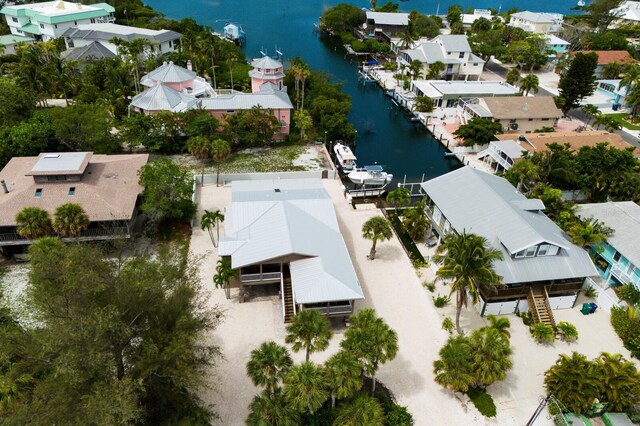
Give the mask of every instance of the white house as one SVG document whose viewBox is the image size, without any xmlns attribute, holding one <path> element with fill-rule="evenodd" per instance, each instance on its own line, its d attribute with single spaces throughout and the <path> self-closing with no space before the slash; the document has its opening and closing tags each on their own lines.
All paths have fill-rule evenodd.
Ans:
<svg viewBox="0 0 640 426">
<path fill-rule="evenodd" d="M 369 36 L 379 36 L 384 33 L 389 37 L 393 37 L 407 28 L 409 21 L 409 13 L 398 13 L 382 12 L 366 11 L 366 20 L 362 27 Z"/>
<path fill-rule="evenodd" d="M 99 3 L 88 5 L 57 0 L 48 2 L 6 6 L 0 9 L 0 13 L 5 15 L 6 20 L 12 34 L 31 37 L 40 40 L 46 41 L 60 37 L 67 29 L 77 25 L 103 23 L 113 23 L 115 19 L 114 15 L 115 9 L 107 3 Z"/>
<path fill-rule="evenodd" d="M 33 44 L 35 41 L 35 39 L 28 37 L 10 34 L 0 36 L 0 54 L 15 54 L 15 47 L 20 44 Z"/>
<path fill-rule="evenodd" d="M 427 96 L 433 99 L 435 106 L 444 108 L 455 107 L 461 98 L 491 97 L 496 96 L 512 96 L 520 92 L 517 88 L 505 82 L 489 81 L 452 81 L 430 80 L 413 80 L 409 89 L 417 96 Z"/>
<path fill-rule="evenodd" d="M 552 13 L 545 13 L 525 11 L 512 14 L 508 25 L 520 28 L 528 32 L 543 34 L 552 33 L 556 33 L 561 30 L 564 19 L 562 14 Z"/>
<path fill-rule="evenodd" d="M 470 29 L 474 22 L 480 18 L 484 18 L 492 22 L 493 18 L 491 10 L 485 9 L 474 9 L 473 14 L 462 14 L 461 19 L 464 29 Z M 504 21 L 503 17 L 496 16 L 499 20 Z"/>
<path fill-rule="evenodd" d="M 170 53 L 178 50 L 179 42 L 181 34 L 171 30 L 154 30 L 127 26 L 110 23 L 97 23 L 78 25 L 67 29 L 62 35 L 64 38 L 67 49 L 78 48 L 82 48 L 94 42 L 98 42 L 115 54 L 117 54 L 117 46 L 113 43 L 113 39 L 118 39 L 130 42 L 137 39 L 146 39 L 150 44 L 151 54 L 155 53 L 160 55 Z"/>
<path fill-rule="evenodd" d="M 414 43 L 410 49 L 401 50 L 398 59 L 398 64 L 408 66 L 412 61 L 417 60 L 423 63 L 423 73 L 426 75 L 429 71 L 430 66 L 437 62 L 441 62 L 445 65 L 445 69 L 439 74 L 441 78 L 447 80 L 478 80 L 483 70 L 485 61 L 479 57 L 473 54 L 466 35 L 439 35 L 429 41 L 419 41 Z"/>
<path fill-rule="evenodd" d="M 610 24 L 609 28 L 616 28 L 625 25 L 634 25 L 640 23 L 640 2 L 634 1 L 625 0 L 620 3 L 617 7 L 611 10 L 611 15 L 615 17 L 615 21 Z"/>
</svg>

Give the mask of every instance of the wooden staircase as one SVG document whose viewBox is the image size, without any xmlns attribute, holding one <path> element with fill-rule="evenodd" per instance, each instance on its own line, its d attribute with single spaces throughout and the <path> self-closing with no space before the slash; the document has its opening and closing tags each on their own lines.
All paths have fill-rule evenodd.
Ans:
<svg viewBox="0 0 640 426">
<path fill-rule="evenodd" d="M 283 288 L 284 308 L 284 322 L 288 323 L 292 322 L 295 314 L 294 307 L 293 295 L 291 283 L 291 278 L 284 278 Z"/>
<path fill-rule="evenodd" d="M 527 297 L 530 310 L 534 324 L 541 322 L 552 327 L 555 331 L 556 325 L 554 317 L 549 304 L 548 295 L 545 288 L 539 287 L 534 288 L 532 287 Z"/>
</svg>

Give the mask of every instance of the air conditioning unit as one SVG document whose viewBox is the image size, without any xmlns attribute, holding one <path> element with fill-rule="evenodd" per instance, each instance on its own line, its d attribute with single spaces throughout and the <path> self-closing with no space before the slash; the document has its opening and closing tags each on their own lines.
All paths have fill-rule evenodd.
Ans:
<svg viewBox="0 0 640 426">
<path fill-rule="evenodd" d="M 505 132 L 509 131 L 509 127 L 504 127 L 503 130 Z"/>
<path fill-rule="evenodd" d="M 517 130 L 518 128 L 518 123 L 510 123 L 510 129 L 513 130 Z"/>
</svg>

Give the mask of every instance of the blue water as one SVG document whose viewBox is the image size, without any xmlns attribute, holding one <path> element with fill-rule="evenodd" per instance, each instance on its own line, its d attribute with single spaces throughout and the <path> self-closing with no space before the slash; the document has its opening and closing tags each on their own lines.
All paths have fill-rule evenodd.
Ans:
<svg viewBox="0 0 640 426">
<path fill-rule="evenodd" d="M 414 180 L 439 176 L 458 166 L 457 160 L 444 158 L 444 150 L 423 126 L 411 122 L 407 116 L 390 102 L 378 87 L 371 84 L 364 86 L 358 83 L 357 62 L 344 57 L 344 49 L 333 40 L 320 36 L 311 30 L 324 10 L 340 2 L 338 1 L 310 0 L 146 0 L 149 5 L 173 19 L 192 18 L 201 24 L 211 26 L 220 31 L 228 20 L 242 25 L 247 34 L 247 42 L 244 50 L 248 57 L 260 57 L 260 50 L 266 50 L 268 54 L 275 55 L 275 46 L 284 53 L 284 58 L 302 57 L 313 69 L 322 70 L 332 75 L 335 81 L 343 83 L 345 92 L 352 96 L 353 108 L 349 118 L 358 131 L 355 153 L 359 165 L 378 163 L 384 165 L 387 171 L 394 174 L 396 180 Z M 576 2 L 566 0 L 553 2 L 545 0 L 537 6 L 527 5 L 530 10 L 567 13 Z M 411 0 L 400 4 L 404 11 L 416 9 L 424 13 L 435 13 L 438 6 L 436 1 Z M 475 4 L 471 7 L 499 7 L 501 2 L 496 0 Z M 502 1 L 502 10 L 523 4 L 514 0 Z M 369 0 L 353 0 L 348 3 L 363 7 L 369 6 Z M 453 0 L 440 2 L 440 13 L 444 13 Z"/>
</svg>

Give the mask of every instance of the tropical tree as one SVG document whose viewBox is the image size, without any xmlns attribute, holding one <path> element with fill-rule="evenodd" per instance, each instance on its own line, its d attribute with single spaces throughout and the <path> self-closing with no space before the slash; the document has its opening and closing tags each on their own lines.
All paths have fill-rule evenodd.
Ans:
<svg viewBox="0 0 640 426">
<path fill-rule="evenodd" d="M 568 322 L 562 321 L 557 324 L 557 330 L 561 333 L 563 340 L 570 342 L 577 340 L 579 335 L 576 327 L 572 324 Z"/>
<path fill-rule="evenodd" d="M 325 370 L 327 377 L 329 387 L 331 391 L 331 396 L 332 408 L 335 408 L 336 399 L 344 399 L 353 396 L 362 386 L 362 379 L 361 375 L 362 369 L 362 365 L 353 354 L 345 350 L 341 350 L 330 358 L 325 363 Z"/>
<path fill-rule="evenodd" d="M 506 338 L 510 338 L 510 331 L 509 333 L 510 323 L 509 318 L 502 316 L 497 316 L 490 313 L 487 317 L 490 323 L 489 327 L 498 331 L 502 336 Z"/>
<path fill-rule="evenodd" d="M 472 348 L 467 337 L 463 335 L 449 337 L 446 343 L 439 351 L 439 359 L 433 362 L 434 370 L 434 380 L 439 384 L 454 391 L 459 391 L 466 392 L 475 381 L 472 358 Z"/>
<path fill-rule="evenodd" d="M 591 95 L 595 90 L 596 84 L 595 70 L 597 66 L 598 58 L 597 54 L 593 53 L 586 53 L 577 52 L 571 61 L 569 68 L 565 71 L 561 75 L 558 87 L 561 108 L 565 117 L 570 110 L 579 106 L 581 101 L 586 97 Z"/>
<path fill-rule="evenodd" d="M 513 85 L 517 84 L 521 77 L 519 68 L 514 67 L 507 72 L 506 78 L 506 82 L 509 84 Z"/>
<path fill-rule="evenodd" d="M 396 215 L 398 214 L 397 210 L 399 208 L 408 206 L 411 202 L 411 193 L 407 188 L 403 187 L 399 187 L 387 193 L 386 201 L 394 207 Z"/>
<path fill-rule="evenodd" d="M 529 74 L 521 80 L 519 84 L 520 88 L 520 92 L 526 96 L 528 95 L 531 90 L 535 93 L 538 93 L 539 85 L 539 81 L 538 77 L 534 74 Z"/>
<path fill-rule="evenodd" d="M 592 104 L 587 104 L 580 107 L 581 111 L 586 115 L 586 119 L 585 126 L 589 126 L 590 123 L 593 118 L 598 116 L 600 115 L 600 111 L 597 106 L 596 106 Z"/>
<path fill-rule="evenodd" d="M 277 388 L 273 393 L 266 390 L 255 396 L 249 407 L 250 412 L 246 421 L 247 425 L 252 426 L 270 426 L 274 425 L 283 426 L 295 426 L 300 424 L 300 417 L 298 412 L 287 402 L 281 389 Z"/>
<path fill-rule="evenodd" d="M 285 337 L 285 342 L 292 345 L 293 352 L 298 352 L 304 348 L 306 352 L 305 361 L 309 361 L 310 353 L 322 351 L 328 347 L 332 334 L 330 323 L 327 318 L 318 311 L 314 309 L 306 309 L 299 312 L 295 315 L 292 323 L 287 326 L 287 334 Z"/>
<path fill-rule="evenodd" d="M 187 140 L 187 151 L 197 159 L 201 161 L 202 165 L 201 172 L 201 185 L 204 186 L 204 172 L 206 161 L 210 157 L 211 153 L 212 144 L 209 139 L 204 136 L 194 136 Z"/>
<path fill-rule="evenodd" d="M 307 110 L 299 109 L 294 112 L 294 121 L 296 125 L 300 130 L 300 137 L 303 141 L 307 131 L 313 127 L 313 122 L 311 116 Z"/>
<path fill-rule="evenodd" d="M 248 376 L 256 386 L 264 386 L 268 393 L 275 396 L 280 384 L 292 366 L 293 362 L 286 348 L 272 341 L 262 343 L 259 347 L 251 352 L 251 357 L 246 366 Z"/>
<path fill-rule="evenodd" d="M 317 409 L 321 407 L 330 396 L 329 385 L 326 375 L 322 367 L 315 365 L 307 360 L 299 365 L 291 367 L 284 380 L 284 394 L 287 401 L 294 409 L 302 413 L 308 413 L 312 415 Z"/>
<path fill-rule="evenodd" d="M 426 77 L 427 80 L 436 80 L 440 79 L 440 76 L 442 72 L 446 69 L 446 65 L 442 62 L 441 61 L 437 61 L 432 64 L 429 65 L 428 71 Z"/>
<path fill-rule="evenodd" d="M 486 386 L 497 381 L 505 380 L 507 371 L 512 368 L 513 364 L 510 358 L 512 351 L 510 347 L 509 340 L 496 328 L 489 327 L 475 330 L 470 339 L 470 342 L 473 349 L 472 353 L 473 371 L 476 386 Z"/>
<path fill-rule="evenodd" d="M 368 257 L 371 261 L 375 259 L 377 241 L 386 241 L 391 238 L 393 234 L 392 233 L 391 227 L 387 219 L 382 216 L 375 216 L 366 221 L 363 225 L 362 230 L 363 236 L 364 238 L 372 241 L 372 246 Z"/>
<path fill-rule="evenodd" d="M 403 228 L 413 240 L 418 241 L 422 240 L 429 228 L 429 221 L 425 214 L 424 210 L 419 208 L 412 208 L 405 211 L 402 223 Z"/>
<path fill-rule="evenodd" d="M 52 223 L 48 212 L 45 210 L 38 207 L 25 207 L 17 214 L 15 219 L 17 225 L 16 232 L 21 236 L 31 240 L 43 237 L 49 234 L 52 229 Z"/>
<path fill-rule="evenodd" d="M 583 248 L 590 247 L 597 247 L 602 242 L 606 240 L 607 236 L 612 234 L 612 230 L 596 219 L 589 217 L 589 218 L 578 220 L 569 228 L 567 232 L 571 237 L 573 243 Z"/>
<path fill-rule="evenodd" d="M 374 309 L 365 309 L 356 314 L 351 315 L 350 320 L 351 326 L 346 330 L 344 339 L 341 343 L 341 347 L 345 350 L 353 354 L 362 364 L 364 373 L 370 376 L 372 380 L 372 394 L 375 390 L 376 381 L 375 376 L 378 369 L 379 365 L 395 358 L 398 350 L 398 340 L 397 333 L 385 323 L 383 319 L 376 316 Z"/>
<path fill-rule="evenodd" d="M 213 236 L 213 229 L 215 226 L 216 230 L 217 240 L 219 241 L 220 238 L 219 233 L 219 223 L 224 221 L 225 217 L 223 213 L 220 210 L 212 211 L 205 210 L 205 212 L 202 216 L 200 221 L 202 230 L 207 230 L 214 247 L 217 247 L 216 241 Z"/>
<path fill-rule="evenodd" d="M 614 61 L 607 64 L 603 67 L 602 74 L 602 78 L 607 79 L 618 79 L 620 75 L 624 70 L 624 65 Z"/>
<path fill-rule="evenodd" d="M 385 416 L 383 408 L 378 400 L 365 394 L 361 394 L 352 401 L 342 406 L 339 411 L 333 423 L 333 426 L 360 426 L 364 425 L 371 426 L 383 426 L 385 423 Z"/>
<path fill-rule="evenodd" d="M 415 102 L 413 106 L 413 110 L 418 112 L 429 113 L 433 111 L 434 107 L 434 103 L 433 99 L 427 96 L 419 96 L 415 98 Z"/>
<path fill-rule="evenodd" d="M 219 180 L 220 168 L 221 163 L 228 158 L 231 153 L 231 148 L 228 142 L 222 139 L 215 139 L 211 142 L 210 149 L 210 155 L 216 163 L 216 186 L 220 185 L 219 184 Z"/>
<path fill-rule="evenodd" d="M 613 117 L 602 114 L 598 114 L 592 124 L 599 130 L 602 125 L 606 130 L 611 132 L 616 130 L 620 130 L 621 126 L 619 122 L 614 119 Z M 640 95 L 639 100 L 640 102 Z"/>
<path fill-rule="evenodd" d="M 230 282 L 236 275 L 229 260 L 224 258 L 219 258 L 215 269 L 216 273 L 213 278 L 213 282 L 216 288 L 224 288 L 225 290 L 226 299 L 230 299 Z"/>
<path fill-rule="evenodd" d="M 640 400 L 640 374 L 632 361 L 626 359 L 620 354 L 611 354 L 604 352 L 596 359 L 596 365 L 597 377 L 601 379 L 600 383 L 602 395 L 601 399 L 607 403 L 607 408 L 609 411 L 620 412 L 626 411 L 637 405 Z"/>
<path fill-rule="evenodd" d="M 592 405 L 595 399 L 600 397 L 600 386 L 602 378 L 597 377 L 594 364 L 587 360 L 586 356 L 573 351 L 571 356 L 565 354 L 561 354 L 554 365 L 550 369 L 545 372 L 545 377 L 544 382 L 548 393 L 553 394 L 556 399 L 562 403 L 566 410 L 576 413 L 585 413 Z"/>
<path fill-rule="evenodd" d="M 411 76 L 414 80 L 419 79 L 422 73 L 423 69 L 423 64 L 420 60 L 414 59 L 416 60 L 412 60 L 411 65 L 410 63 L 409 69 Z"/>
<path fill-rule="evenodd" d="M 464 230 L 461 234 L 450 233 L 444 237 L 444 242 L 437 248 L 437 253 L 433 258 L 435 262 L 443 264 L 436 273 L 439 280 L 451 280 L 451 294 L 456 293 L 456 328 L 459 334 L 463 332 L 460 326 L 460 316 L 462 307 L 467 305 L 468 295 L 474 304 L 479 303 L 480 290 L 490 291 L 496 291 L 496 286 L 502 285 L 500 277 L 493 268 L 493 262 L 502 259 L 502 254 L 499 250 L 490 247 L 488 242 L 484 237 L 474 234 L 468 234 Z"/>
<path fill-rule="evenodd" d="M 495 139 L 494 136 L 502 132 L 502 126 L 499 122 L 495 122 L 489 119 L 478 117 L 474 117 L 465 124 L 460 126 L 454 133 L 458 138 L 463 138 L 463 145 L 465 146 L 484 145 Z"/>
<path fill-rule="evenodd" d="M 88 227 L 90 222 L 88 216 L 84 210 L 79 204 L 73 203 L 66 203 L 56 208 L 54 214 L 53 227 L 54 231 L 63 236 L 77 236 L 80 232 Z"/>
<path fill-rule="evenodd" d="M 505 174 L 505 178 L 515 185 L 517 190 L 523 193 L 525 193 L 536 183 L 539 178 L 539 166 L 529 159 L 525 158 L 515 163 Z"/>
<path fill-rule="evenodd" d="M 398 34 L 398 36 L 400 39 L 399 44 L 402 49 L 410 49 L 414 42 L 416 38 L 415 34 L 408 30 L 408 28 L 404 31 Z"/>
<path fill-rule="evenodd" d="M 217 86 L 215 70 L 217 66 L 215 63 L 216 56 L 217 44 L 219 38 L 210 31 L 203 31 L 198 34 L 198 38 L 196 42 L 197 48 L 202 54 L 210 56 L 211 64 L 211 74 L 213 81 L 213 88 L 217 90 Z"/>
</svg>

